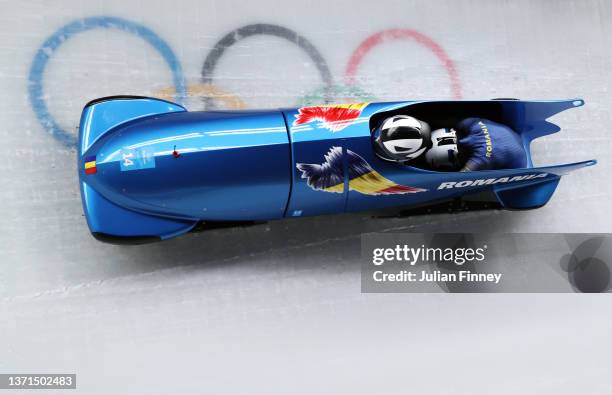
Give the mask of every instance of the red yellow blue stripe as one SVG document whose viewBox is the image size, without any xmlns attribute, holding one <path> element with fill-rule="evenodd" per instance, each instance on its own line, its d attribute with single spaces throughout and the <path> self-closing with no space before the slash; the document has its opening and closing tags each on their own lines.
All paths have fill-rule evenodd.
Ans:
<svg viewBox="0 0 612 395">
<path fill-rule="evenodd" d="M 346 157 L 349 183 L 348 181 L 349 190 L 355 191 L 365 195 L 388 195 L 424 192 L 427 189 L 398 184 L 388 179 L 375 170 L 364 158 L 350 150 L 346 150 Z M 332 147 L 324 157 L 325 161 L 321 164 L 298 163 L 296 165 L 303 178 L 307 179 L 307 184 L 311 189 L 334 193 L 344 193 L 344 178 L 343 151 L 341 147 Z"/>
<path fill-rule="evenodd" d="M 85 174 L 94 174 L 97 172 L 96 163 L 96 157 L 94 156 L 89 156 L 85 158 L 84 165 Z"/>
</svg>

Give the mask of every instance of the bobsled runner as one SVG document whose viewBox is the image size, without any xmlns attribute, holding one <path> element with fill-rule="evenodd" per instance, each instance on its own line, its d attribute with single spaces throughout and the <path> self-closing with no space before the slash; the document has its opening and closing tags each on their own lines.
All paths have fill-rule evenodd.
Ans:
<svg viewBox="0 0 612 395">
<path fill-rule="evenodd" d="M 78 168 L 81 197 L 89 229 L 100 240 L 119 243 L 139 243 L 171 238 L 196 229 L 296 217 L 359 211 L 414 207 L 486 192 L 493 195 L 503 209 L 528 209 L 540 207 L 550 199 L 562 175 L 579 168 L 595 164 L 594 160 L 535 168 L 529 150 L 530 141 L 561 130 L 547 119 L 564 110 L 583 105 L 583 100 L 527 101 L 504 99 L 480 101 L 416 101 L 310 106 L 296 109 L 192 112 L 175 103 L 153 98 L 120 96 L 97 99 L 85 105 L 80 122 L 78 149 Z M 508 126 L 514 131 L 527 156 L 521 167 L 470 171 L 440 171 L 381 158 L 373 147 L 373 131 L 388 118 L 401 115 L 427 120 L 433 129 L 469 117 L 477 117 Z"/>
</svg>

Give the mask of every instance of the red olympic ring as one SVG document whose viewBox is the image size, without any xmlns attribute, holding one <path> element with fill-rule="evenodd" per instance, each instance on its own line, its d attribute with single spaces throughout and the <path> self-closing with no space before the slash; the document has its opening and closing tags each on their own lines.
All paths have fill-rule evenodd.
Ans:
<svg viewBox="0 0 612 395">
<path fill-rule="evenodd" d="M 345 80 L 347 84 L 354 84 L 356 72 L 364 57 L 375 47 L 387 41 L 404 40 L 414 40 L 418 43 L 424 46 L 434 53 L 444 66 L 449 76 L 451 84 L 451 89 L 454 99 L 461 99 L 461 86 L 458 74 L 454 63 L 449 57 L 443 48 L 433 40 L 427 36 L 417 31 L 410 29 L 402 29 L 397 28 L 380 31 L 373 34 L 364 40 L 353 52 L 350 58 L 345 71 Z"/>
</svg>

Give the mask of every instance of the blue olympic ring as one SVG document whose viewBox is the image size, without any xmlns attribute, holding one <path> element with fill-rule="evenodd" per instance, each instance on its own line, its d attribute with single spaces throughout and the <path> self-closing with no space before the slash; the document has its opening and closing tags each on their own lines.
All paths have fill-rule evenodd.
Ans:
<svg viewBox="0 0 612 395">
<path fill-rule="evenodd" d="M 29 95 L 31 104 L 41 125 L 60 141 L 66 145 L 71 147 L 76 145 L 76 138 L 57 123 L 49 111 L 43 95 L 43 74 L 49 59 L 58 48 L 73 35 L 97 28 L 117 29 L 138 36 L 147 42 L 157 50 L 172 71 L 177 100 L 180 104 L 186 96 L 186 85 L 181 65 L 175 54 L 169 45 L 153 31 L 143 25 L 121 18 L 105 16 L 97 16 L 80 19 L 64 26 L 51 35 L 41 46 L 35 56 L 29 72 Z"/>
</svg>

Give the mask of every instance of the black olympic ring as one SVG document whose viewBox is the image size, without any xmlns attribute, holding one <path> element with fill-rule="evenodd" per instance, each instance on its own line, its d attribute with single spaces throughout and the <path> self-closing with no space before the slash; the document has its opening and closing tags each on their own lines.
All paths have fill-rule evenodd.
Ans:
<svg viewBox="0 0 612 395">
<path fill-rule="evenodd" d="M 333 80 L 331 72 L 327 63 L 321 54 L 311 42 L 303 36 L 296 32 L 288 28 L 279 25 L 259 23 L 244 26 L 231 31 L 221 38 L 210 51 L 204 61 L 201 73 L 203 84 L 212 84 L 214 71 L 218 62 L 228 48 L 241 41 L 247 38 L 258 35 L 268 35 L 286 39 L 300 48 L 311 58 L 318 70 L 323 81 L 326 92 L 324 96 L 327 104 L 330 100 L 328 92 L 332 90 Z M 203 99 L 205 109 L 214 108 L 213 98 L 206 95 Z"/>
</svg>

